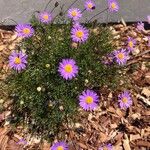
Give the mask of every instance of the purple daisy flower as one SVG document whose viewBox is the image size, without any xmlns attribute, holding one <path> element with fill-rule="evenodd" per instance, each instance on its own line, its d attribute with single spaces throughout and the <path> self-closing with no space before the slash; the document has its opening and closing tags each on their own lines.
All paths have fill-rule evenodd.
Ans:
<svg viewBox="0 0 150 150">
<path fill-rule="evenodd" d="M 71 33 L 71 37 L 74 42 L 84 43 L 88 38 L 89 34 L 88 28 L 87 30 L 85 27 L 84 27 L 80 25 L 81 26 L 74 27 L 72 28 Z"/>
<path fill-rule="evenodd" d="M 113 150 L 113 146 L 109 143 L 109 144 L 103 146 L 98 149 L 99 150 Z"/>
<path fill-rule="evenodd" d="M 114 51 L 114 56 L 116 61 L 119 65 L 123 65 L 126 64 L 126 63 L 129 58 L 129 54 L 128 51 L 127 53 L 125 49 L 122 49 Z"/>
<path fill-rule="evenodd" d="M 63 59 L 62 62 L 60 62 L 58 71 L 63 78 L 67 80 L 71 80 L 72 78 L 76 77 L 76 76 L 78 73 L 78 66 L 76 64 L 75 60 L 71 59 Z"/>
<path fill-rule="evenodd" d="M 68 16 L 69 18 L 74 20 L 75 21 L 79 20 L 82 16 L 82 14 L 80 10 L 81 9 L 75 8 L 70 8 L 68 11 Z"/>
<path fill-rule="evenodd" d="M 131 95 L 128 91 L 126 91 L 122 92 L 122 93 L 118 95 L 118 100 L 120 108 L 123 109 L 129 108 L 132 104 L 132 100 Z"/>
<path fill-rule="evenodd" d="M 130 37 L 128 37 L 127 46 L 127 48 L 129 51 L 130 52 L 133 50 L 136 43 L 136 40 Z"/>
<path fill-rule="evenodd" d="M 97 103 L 99 102 L 99 98 L 97 94 L 97 93 L 92 90 L 85 90 L 85 92 L 84 90 L 80 96 L 79 95 L 79 100 L 80 102 L 79 103 L 81 107 L 85 110 L 92 110 L 97 109 L 95 108 L 99 105 Z"/>
<path fill-rule="evenodd" d="M 144 23 L 140 21 L 140 22 L 137 23 L 137 29 L 140 31 L 144 30 Z"/>
<path fill-rule="evenodd" d="M 148 14 L 147 19 L 148 24 L 150 24 L 150 14 L 149 16 Z"/>
<path fill-rule="evenodd" d="M 42 23 L 46 23 L 47 24 L 51 22 L 52 20 L 52 15 L 49 13 L 45 11 L 43 13 L 42 11 L 39 15 L 39 19 Z"/>
<path fill-rule="evenodd" d="M 34 30 L 31 25 L 27 24 L 18 24 L 15 29 L 15 30 L 17 33 L 18 37 L 29 38 L 30 37 L 34 34 Z"/>
<path fill-rule="evenodd" d="M 9 57 L 9 64 L 10 68 L 12 68 L 18 71 L 22 71 L 21 70 L 26 68 L 27 60 L 26 62 L 27 57 L 28 56 L 24 53 L 20 51 L 21 52 L 14 52 L 16 51 L 12 52 L 12 53 Z"/>
<path fill-rule="evenodd" d="M 87 0 L 85 3 L 85 9 L 88 11 L 93 11 L 95 9 L 95 5 L 93 1 L 89 0 Z"/>
<path fill-rule="evenodd" d="M 117 1 L 118 0 L 108 0 L 108 7 L 111 12 L 117 12 L 119 9 L 119 5 Z"/>
<path fill-rule="evenodd" d="M 66 142 L 57 142 L 53 144 L 51 148 L 51 150 L 69 150 L 68 146 Z"/>
</svg>

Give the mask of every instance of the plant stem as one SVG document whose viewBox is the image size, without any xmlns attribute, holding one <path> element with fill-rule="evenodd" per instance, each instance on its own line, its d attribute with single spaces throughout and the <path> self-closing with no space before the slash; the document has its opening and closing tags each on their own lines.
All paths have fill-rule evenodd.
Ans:
<svg viewBox="0 0 150 150">
<path fill-rule="evenodd" d="M 51 10 L 51 14 L 53 12 L 56 7 L 55 7 Z"/>
<path fill-rule="evenodd" d="M 88 23 L 94 18 L 107 10 L 109 9 L 107 8 L 103 10 L 92 17 L 91 17 L 87 23 Z"/>
<path fill-rule="evenodd" d="M 80 12 L 82 13 L 87 9 L 84 9 Z"/>
<path fill-rule="evenodd" d="M 46 10 L 48 6 L 52 1 L 53 0 L 49 0 L 49 1 L 46 5 L 44 9 L 44 12 Z"/>
<path fill-rule="evenodd" d="M 75 0 L 68 8 L 64 13 L 65 14 L 75 3 L 79 0 Z"/>
</svg>

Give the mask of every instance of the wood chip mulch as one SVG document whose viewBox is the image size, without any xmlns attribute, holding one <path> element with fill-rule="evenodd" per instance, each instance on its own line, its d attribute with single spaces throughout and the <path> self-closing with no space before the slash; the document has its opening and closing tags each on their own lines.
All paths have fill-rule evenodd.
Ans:
<svg viewBox="0 0 150 150">
<path fill-rule="evenodd" d="M 147 46 L 148 40 L 147 36 L 150 36 L 150 30 L 140 32 L 136 29 L 134 25 L 126 26 L 127 25 L 118 24 L 118 25 L 109 26 L 114 36 L 115 45 L 119 48 L 126 46 L 125 42 L 128 36 L 135 38 L 137 42 L 136 46 L 133 52 L 125 70 L 125 73 L 128 78 L 128 81 L 120 80 L 120 91 L 123 90 L 121 86 L 127 83 L 131 90 L 133 101 L 133 106 L 125 111 L 120 109 L 116 103 L 117 99 L 117 94 L 111 91 L 106 88 L 100 89 L 101 95 L 101 103 L 99 107 L 96 111 L 90 113 L 79 109 L 80 117 L 75 124 L 66 124 L 66 138 L 70 146 L 70 150 L 97 150 L 100 145 L 111 143 L 115 150 L 149 150 L 150 148 L 150 91 L 150 47 Z M 0 150 L 24 150 L 22 149 L 31 150 L 49 150 L 51 144 L 46 142 L 40 144 L 40 140 L 34 137 L 30 138 L 30 142 L 28 139 L 23 139 L 24 134 L 20 132 L 26 130 L 19 126 L 17 130 L 12 128 L 9 124 L 8 117 L 10 113 L 7 100 L 8 98 L 6 91 L 2 88 L 6 86 L 3 82 L 10 71 L 8 65 L 8 58 L 11 51 L 15 49 L 16 45 L 22 40 L 17 38 L 16 34 L 12 31 L 0 30 L 0 87 L 2 87 L 0 90 L 0 110 L 2 109 L 5 111 L 0 111 L 0 123 L 4 125 L 0 129 Z"/>
</svg>

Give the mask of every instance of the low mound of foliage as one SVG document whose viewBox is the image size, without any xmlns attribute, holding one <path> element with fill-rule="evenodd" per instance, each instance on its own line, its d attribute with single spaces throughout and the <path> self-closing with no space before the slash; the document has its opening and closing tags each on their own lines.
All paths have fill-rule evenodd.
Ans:
<svg viewBox="0 0 150 150">
<path fill-rule="evenodd" d="M 34 29 L 34 33 L 32 37 L 23 39 L 17 50 L 26 53 L 27 57 L 27 61 L 26 68 L 20 71 L 13 70 L 7 81 L 9 86 L 10 95 L 13 100 L 12 107 L 12 118 L 11 122 L 17 124 L 27 125 L 29 130 L 30 131 L 39 135 L 45 138 L 49 138 L 59 133 L 64 123 L 68 122 L 68 120 L 73 121 L 78 114 L 79 102 L 79 96 L 84 90 L 89 89 L 93 90 L 100 96 L 99 91 L 101 87 L 106 86 L 109 88 L 115 87 L 115 81 L 118 74 L 116 65 L 114 64 L 106 65 L 105 60 L 110 53 L 114 50 L 111 43 L 112 39 L 109 29 L 107 27 L 103 27 L 99 24 L 84 24 L 80 25 L 87 28 L 89 32 L 88 40 L 82 43 L 78 42 L 73 42 L 71 38 L 71 31 L 73 24 L 72 20 L 65 24 L 56 24 L 52 23 L 46 24 L 41 23 L 36 17 L 33 17 L 31 24 Z M 60 62 L 64 59 L 71 59 L 75 60 L 78 67 L 78 74 L 70 80 L 63 79 L 58 70 Z M 16 64 L 20 62 L 16 60 Z"/>
</svg>

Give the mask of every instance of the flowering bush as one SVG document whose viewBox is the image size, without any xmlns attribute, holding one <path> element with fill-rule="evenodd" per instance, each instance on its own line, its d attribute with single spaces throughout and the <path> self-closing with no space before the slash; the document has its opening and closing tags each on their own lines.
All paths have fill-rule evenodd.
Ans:
<svg viewBox="0 0 150 150">
<path fill-rule="evenodd" d="M 12 123 L 23 123 L 27 124 L 30 131 L 38 133 L 45 138 L 58 133 L 64 123 L 71 119 L 73 120 L 79 106 L 86 110 L 95 110 L 100 102 L 100 96 L 99 89 L 103 86 L 107 86 L 110 88 L 115 86 L 115 80 L 117 79 L 118 71 L 117 73 L 118 68 L 113 60 L 122 65 L 126 63 L 129 54 L 123 50 L 118 50 L 113 54 L 112 52 L 114 48 L 111 43 L 112 41 L 110 32 L 107 27 L 103 27 L 99 24 L 82 24 L 78 21 L 83 15 L 81 11 L 77 8 L 70 8 L 66 16 L 69 18 L 67 24 L 53 24 L 54 20 L 59 23 L 61 16 L 54 18 L 53 15 L 46 11 L 40 13 L 31 20 L 31 24 L 20 24 L 16 26 L 16 31 L 19 37 L 23 38 L 22 43 L 20 43 L 20 47 L 13 52 L 12 53 L 9 58 L 9 65 L 14 70 L 8 80 L 10 88 L 10 94 L 13 99 L 12 112 L 13 116 Z M 110 0 L 109 5 L 110 11 L 117 11 L 119 7 L 116 1 Z M 86 10 L 95 9 L 95 4 L 89 1 L 89 5 L 85 2 Z"/>
</svg>

